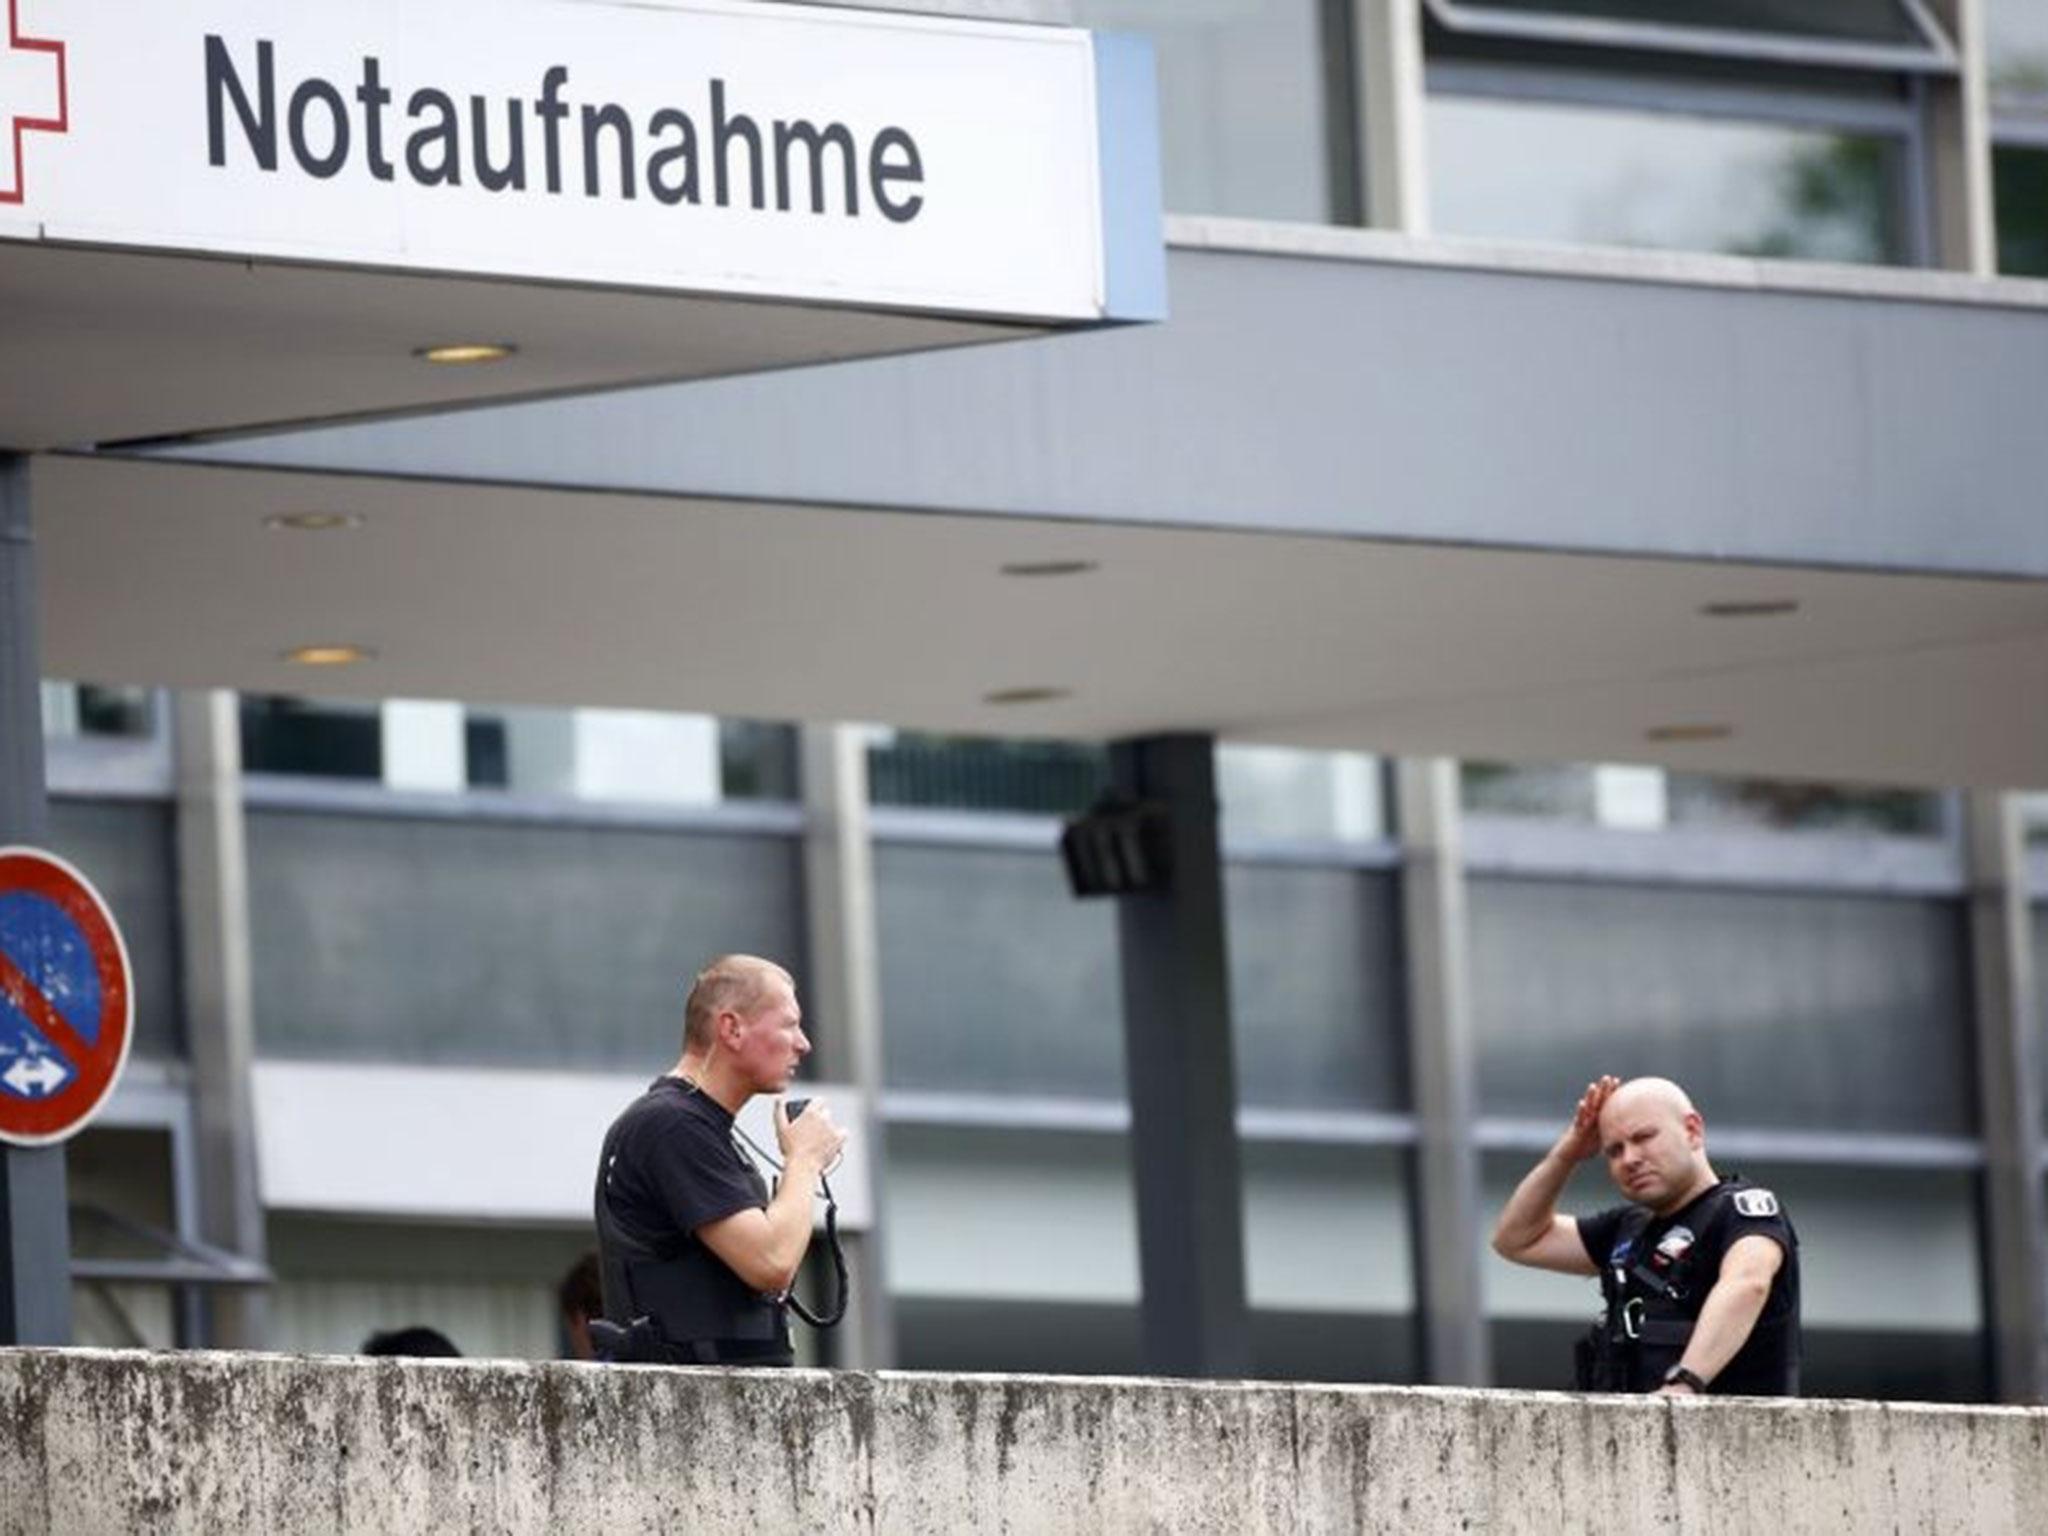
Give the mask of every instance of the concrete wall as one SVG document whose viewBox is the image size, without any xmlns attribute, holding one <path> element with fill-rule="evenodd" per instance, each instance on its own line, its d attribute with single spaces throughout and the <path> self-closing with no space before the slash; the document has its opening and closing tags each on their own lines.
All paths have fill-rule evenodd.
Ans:
<svg viewBox="0 0 2048 1536">
<path fill-rule="evenodd" d="M 1815 1403 L 1666 1402 L 1410 1389 L 1071 1379 L 732 1372 L 204 1354 L 0 1350 L 0 1532 L 205 1531 L 914 1532 L 1483 1530 L 1491 1532 L 2048 1531 L 2048 1410 Z"/>
</svg>

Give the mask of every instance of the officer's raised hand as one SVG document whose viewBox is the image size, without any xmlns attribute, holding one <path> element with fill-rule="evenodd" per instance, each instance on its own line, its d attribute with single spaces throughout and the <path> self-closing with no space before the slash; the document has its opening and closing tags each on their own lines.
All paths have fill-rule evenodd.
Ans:
<svg viewBox="0 0 2048 1536">
<path fill-rule="evenodd" d="M 1558 1156 L 1570 1162 L 1581 1162 L 1597 1154 L 1601 1150 L 1600 1114 L 1610 1096 L 1621 1084 L 1617 1077 L 1608 1074 L 1589 1084 L 1575 1108 L 1571 1122 L 1561 1137 L 1555 1150 Z"/>
<path fill-rule="evenodd" d="M 1512 1262 L 1578 1275 L 1595 1275 L 1597 1268 L 1580 1239 L 1577 1220 L 1556 1210 L 1559 1197 L 1578 1165 L 1601 1151 L 1600 1115 L 1619 1083 L 1618 1077 L 1604 1076 L 1589 1084 L 1574 1109 L 1572 1119 L 1551 1149 L 1518 1186 L 1497 1220 L 1492 1246 L 1497 1253 Z"/>
<path fill-rule="evenodd" d="M 794 1168 L 801 1163 L 813 1173 L 827 1171 L 839 1156 L 847 1139 L 848 1131 L 836 1125 L 826 1104 L 818 1100 L 807 1101 L 797 1119 L 789 1119 L 784 1101 L 777 1100 L 773 1112 L 775 1133 L 786 1166 Z"/>
</svg>

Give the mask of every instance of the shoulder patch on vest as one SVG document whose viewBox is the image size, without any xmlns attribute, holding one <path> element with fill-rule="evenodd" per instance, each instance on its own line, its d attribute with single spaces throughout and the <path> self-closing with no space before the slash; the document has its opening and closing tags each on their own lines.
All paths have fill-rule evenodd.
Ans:
<svg viewBox="0 0 2048 1536">
<path fill-rule="evenodd" d="M 1773 1192 L 1767 1189 L 1751 1188 L 1738 1191 L 1733 1195 L 1733 1203 L 1738 1213 L 1744 1217 L 1759 1219 L 1775 1217 L 1780 1214 L 1780 1206 Z"/>
</svg>

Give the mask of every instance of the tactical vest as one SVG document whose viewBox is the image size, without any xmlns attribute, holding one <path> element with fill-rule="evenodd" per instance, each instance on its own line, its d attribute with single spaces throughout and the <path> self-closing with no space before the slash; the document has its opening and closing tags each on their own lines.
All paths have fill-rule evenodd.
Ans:
<svg viewBox="0 0 2048 1536">
<path fill-rule="evenodd" d="M 1707 1272 L 1694 1259 L 1695 1244 L 1677 1236 L 1702 1231 L 1722 1218 L 1722 1208 L 1745 1186 L 1728 1179 L 1668 1218 L 1637 1206 L 1629 1212 L 1616 1232 L 1612 1249 L 1625 1255 L 1618 1266 L 1609 1255 L 1598 1256 L 1605 1313 L 1576 1347 L 1577 1383 L 1581 1390 L 1636 1393 L 1656 1391 L 1669 1368 L 1680 1362 L 1719 1271 Z M 1760 1317 L 1745 1344 L 1716 1383 L 1720 1390 L 1768 1395 L 1795 1395 L 1799 1385 L 1800 1345 L 1796 1309 L 1779 1318 Z M 1796 1266 L 1796 1253 L 1787 1253 L 1786 1266 Z"/>
<path fill-rule="evenodd" d="M 690 1251 L 665 1257 L 628 1237 L 611 1214 L 607 1183 L 616 1154 L 617 1125 L 608 1133 L 600 1157 L 594 1200 L 606 1321 L 618 1326 L 627 1341 L 611 1358 L 638 1363 L 773 1365 L 794 1360 L 784 1302 L 753 1291 L 693 1237 L 686 1239 Z"/>
</svg>

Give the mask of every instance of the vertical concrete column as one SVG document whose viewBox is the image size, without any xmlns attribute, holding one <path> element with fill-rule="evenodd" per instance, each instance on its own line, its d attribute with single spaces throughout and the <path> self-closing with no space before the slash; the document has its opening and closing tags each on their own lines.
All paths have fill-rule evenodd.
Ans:
<svg viewBox="0 0 2048 1536">
<path fill-rule="evenodd" d="M 236 695 L 225 690 L 178 693 L 173 704 L 181 967 L 193 1081 L 201 1233 L 209 1243 L 260 1263 L 266 1254 L 266 1236 L 257 1175 L 252 1078 L 255 1052 L 247 859 Z M 267 1344 L 267 1298 L 260 1288 L 213 1287 L 207 1313 L 207 1342 L 217 1347 L 257 1349 Z"/>
<path fill-rule="evenodd" d="M 1985 1155 L 1982 1237 L 1995 1386 L 2002 1401 L 2024 1403 L 2048 1401 L 2048 1211 L 2044 1211 L 2042 1096 L 2037 1044 L 2040 1027 L 2020 806 L 2016 796 L 1972 790 L 1965 795 L 1964 827 L 1970 872 L 1969 918 L 1976 1078 Z"/>
<path fill-rule="evenodd" d="M 1421 0 L 1353 0 L 1356 86 L 1364 174 L 1366 222 L 1369 226 L 1421 234 L 1429 229 L 1429 207 L 1425 130 L 1426 101 L 1422 36 Z"/>
<path fill-rule="evenodd" d="M 1459 774 L 1454 760 L 1402 760 L 1396 767 L 1396 806 L 1402 850 L 1402 912 L 1406 1005 L 1413 1105 L 1418 1127 L 1414 1189 L 1416 1280 L 1424 1380 L 1437 1384 L 1483 1386 L 1491 1380 L 1490 1352 L 1483 1305 L 1479 1242 L 1482 1221 L 1466 895 L 1460 831 Z"/>
<path fill-rule="evenodd" d="M 893 1314 L 885 1261 L 880 1187 L 886 1178 L 883 1112 L 884 1064 L 874 881 L 864 734 L 853 726 L 821 724 L 801 727 L 799 774 L 805 806 L 804 883 L 809 965 L 803 981 L 807 1013 L 817 1021 L 817 1064 L 823 1074 L 854 1085 L 862 1095 L 862 1113 L 853 1133 L 863 1139 L 877 1191 L 868 1232 L 841 1235 L 856 1298 L 834 1341 L 836 1363 L 850 1369 L 886 1369 L 895 1362 Z"/>
<path fill-rule="evenodd" d="M 1988 63 L 1985 33 L 1986 0 L 1929 0 L 1930 8 L 1958 47 L 1961 67 L 1953 78 L 1930 78 L 1926 88 L 1926 167 L 1932 256 L 1937 267 L 1989 276 L 1996 270 L 1996 247 L 1991 156 Z"/>
<path fill-rule="evenodd" d="M 1478 1248 L 1481 1221 L 1466 913 L 1457 763 L 1427 758 L 1393 763 L 1396 817 L 1403 848 L 1403 945 L 1412 1096 L 1419 1134 L 1410 1199 L 1415 1222 L 1416 1290 L 1424 1380 L 1443 1384 L 1484 1385 L 1492 1379 Z M 1430 228 L 1422 0 L 1355 0 L 1369 224 L 1422 235 Z"/>
<path fill-rule="evenodd" d="M 2042 1102 L 2037 1045 L 2040 1017 L 2033 958 L 2020 799 L 2008 794 L 1975 789 L 1962 795 L 1963 835 L 1969 867 L 1973 1029 L 1980 1116 L 1986 1157 L 1981 1234 L 1995 1388 L 2005 1402 L 2048 1401 L 2048 1235 L 2044 1235 Z M 1927 166 L 1933 258 L 1943 268 L 1988 276 L 1996 269 L 1985 0 L 1931 0 L 1931 9 L 1958 46 L 1961 66 L 1955 79 L 1930 82 L 1927 103 Z"/>
<path fill-rule="evenodd" d="M 1213 739 L 1205 735 L 1179 734 L 1120 742 L 1111 749 L 1113 786 L 1124 796 L 1164 807 L 1169 820 L 1170 874 L 1165 889 L 1120 898 L 1119 924 L 1141 1282 L 1142 1364 L 1148 1372 L 1176 1376 L 1234 1377 L 1249 1374 L 1252 1355 L 1243 1243 L 1242 1196 L 1223 885 Z"/>
<path fill-rule="evenodd" d="M 0 844 L 43 844 L 48 833 L 41 707 L 37 577 L 30 500 L 30 460 L 24 455 L 0 454 Z M 64 1153 L 62 1145 L 32 1148 L 0 1144 L 0 1344 L 69 1344 L 71 1336 L 70 1251 Z"/>
</svg>

